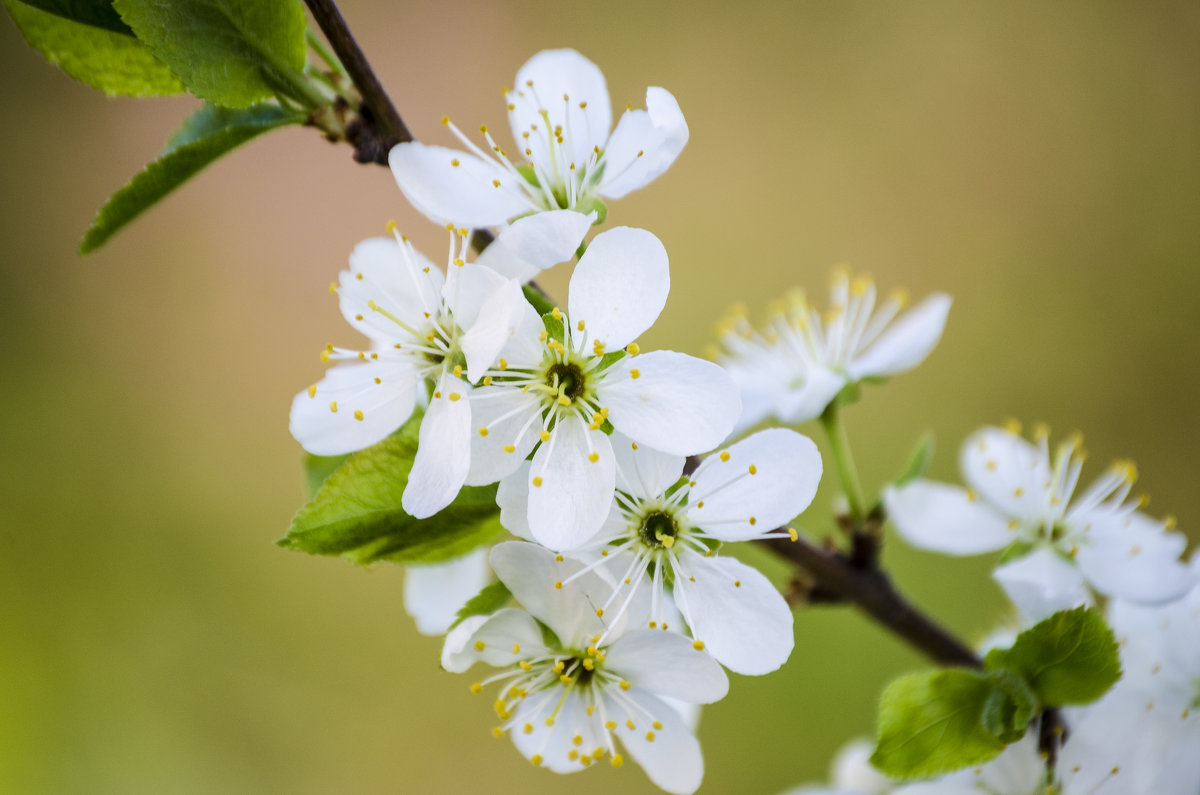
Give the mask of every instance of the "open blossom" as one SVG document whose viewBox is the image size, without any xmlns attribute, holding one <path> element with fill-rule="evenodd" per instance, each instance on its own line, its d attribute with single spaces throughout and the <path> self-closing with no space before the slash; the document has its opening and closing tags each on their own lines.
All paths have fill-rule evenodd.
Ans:
<svg viewBox="0 0 1200 795">
<path fill-rule="evenodd" d="M 646 91 L 646 110 L 627 109 L 610 136 L 612 114 L 605 78 L 596 65 L 571 49 L 541 51 L 517 72 L 515 89 L 505 91 L 509 120 L 516 149 L 511 153 L 497 143 L 486 126 L 481 127 L 478 145 L 447 118 L 442 121 L 468 151 L 412 142 L 399 144 L 390 151 L 389 162 L 400 188 L 415 208 L 435 221 L 476 227 L 499 226 L 518 216 L 563 209 L 590 213 L 600 198 L 618 198 L 649 183 L 669 168 L 688 140 L 688 127 L 674 97 L 665 89 L 653 87 Z M 557 220 L 568 223 L 567 215 Z"/>
<path fill-rule="evenodd" d="M 491 566 L 524 609 L 504 608 L 489 617 L 468 618 L 447 636 L 442 665 L 452 672 L 464 672 L 478 660 L 505 670 L 471 686 L 474 693 L 496 685 L 495 711 L 501 723 L 496 736 L 508 733 L 519 752 L 535 764 L 559 773 L 577 772 L 607 757 L 612 765 L 620 767 L 627 752 L 659 787 L 671 793 L 692 793 L 699 787 L 704 773 L 700 746 L 683 716 L 668 701 L 675 700 L 691 704 L 710 703 L 725 697 L 729 683 L 718 663 L 682 635 L 627 628 L 641 620 L 632 613 L 618 621 L 599 618 L 591 606 L 606 601 L 612 587 L 594 572 L 581 572 L 581 564 L 558 557 L 533 543 L 507 542 L 492 549 Z"/>
<path fill-rule="evenodd" d="M 707 458 L 690 478 L 683 478 L 684 458 L 640 446 L 614 434 L 617 480 L 609 517 L 597 535 L 579 535 L 574 525 L 556 525 L 541 533 L 523 524 L 531 491 L 524 476 L 503 480 L 498 495 L 502 523 L 514 532 L 591 562 L 578 576 L 592 570 L 605 570 L 618 584 L 609 599 L 596 605 L 598 615 L 620 620 L 638 593 L 650 590 L 649 628 L 668 629 L 669 593 L 695 639 L 720 662 L 737 673 L 759 675 L 775 670 L 785 662 L 793 648 L 792 613 L 782 596 L 764 575 L 741 561 L 715 553 L 720 544 L 790 535 L 796 531 L 777 529 L 808 507 L 816 491 L 823 467 L 816 447 L 808 438 L 787 429 L 769 429 L 753 435 Z"/>
<path fill-rule="evenodd" d="M 1020 609 L 1035 620 L 1063 608 L 1089 600 L 1085 583 L 1105 595 L 1145 604 L 1163 603 L 1178 598 L 1196 582 L 1197 574 L 1177 559 L 1187 545 L 1185 536 L 1169 531 L 1174 521 L 1157 521 L 1138 510 L 1143 502 L 1128 499 L 1137 472 L 1130 462 L 1118 462 L 1074 500 L 1084 457 L 1077 436 L 1060 445 L 1052 457 L 1044 427 L 1035 432 L 1036 446 L 1023 439 L 1015 425 L 1007 429 L 989 427 L 976 432 L 963 445 L 960 463 L 967 489 L 921 479 L 887 491 L 886 508 L 900 534 L 915 546 L 954 555 L 977 554 L 1009 547 L 1016 559 L 999 566 L 994 575 Z"/>
<path fill-rule="evenodd" d="M 337 455 L 359 450 L 386 438 L 411 416 L 421 392 L 432 387 L 432 397 L 421 425 L 418 450 L 403 497 L 403 508 L 415 517 L 430 516 L 451 502 L 469 473 L 472 383 L 482 378 L 514 331 L 521 307 L 527 306 L 516 279 L 505 279 L 488 268 L 463 262 L 467 241 L 463 230 L 451 232 L 451 245 L 446 274 L 413 248 L 406 238 L 367 240 L 357 246 L 335 289 L 343 315 L 353 327 L 367 336 L 371 344 L 364 351 L 327 346 L 321 360 L 336 362 L 322 380 L 296 395 L 292 405 L 290 430 L 307 451 L 319 455 Z"/>
<path fill-rule="evenodd" d="M 597 531 L 609 512 L 616 475 L 609 425 L 634 441 L 681 456 L 712 449 L 726 438 L 739 411 L 737 391 L 727 374 L 716 364 L 671 351 L 640 353 L 634 339 L 651 326 L 664 305 L 669 289 L 668 259 L 660 241 L 647 231 L 622 227 L 603 232 L 594 239 L 572 274 L 567 313 L 556 310 L 543 321 L 526 303 L 521 325 L 472 396 L 471 484 L 490 483 L 513 474 L 532 451 L 532 463 L 525 472 L 531 486 L 528 519 L 536 538 L 549 538 L 563 527 L 589 535 Z"/>
<path fill-rule="evenodd" d="M 911 369 L 923 361 L 940 340 L 952 300 L 938 292 L 901 316 L 905 298 L 897 293 L 877 306 L 875 285 L 868 278 L 851 279 L 840 269 L 833 278 L 829 308 L 824 317 L 808 302 L 803 292 L 794 292 L 772 311 L 762 332 L 754 329 L 740 310 L 718 327 L 720 349 L 716 358 L 728 370 L 741 390 L 743 411 L 737 427 L 744 430 L 770 417 L 790 425 L 817 418 L 844 387 L 866 379 L 888 377 Z"/>
</svg>

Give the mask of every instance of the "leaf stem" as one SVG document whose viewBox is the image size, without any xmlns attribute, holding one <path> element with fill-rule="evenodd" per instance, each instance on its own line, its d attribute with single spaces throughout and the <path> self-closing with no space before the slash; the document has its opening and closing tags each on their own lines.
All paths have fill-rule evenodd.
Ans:
<svg viewBox="0 0 1200 795">
<path fill-rule="evenodd" d="M 310 30 L 306 30 L 306 39 L 309 45 L 317 54 L 324 63 L 332 69 L 340 74 L 347 75 L 346 69 L 331 51 L 325 45 L 323 41 Z"/>
<path fill-rule="evenodd" d="M 849 442 L 838 401 L 835 399 L 821 416 L 820 420 L 830 444 L 831 451 L 842 487 L 848 501 L 851 517 L 856 524 L 861 524 L 866 517 L 866 504 L 862 487 L 852 455 Z"/>
</svg>

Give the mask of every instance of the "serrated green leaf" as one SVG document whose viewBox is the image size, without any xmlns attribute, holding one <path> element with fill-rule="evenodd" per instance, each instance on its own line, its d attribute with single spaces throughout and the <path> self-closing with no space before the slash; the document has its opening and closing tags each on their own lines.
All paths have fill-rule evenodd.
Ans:
<svg viewBox="0 0 1200 795">
<path fill-rule="evenodd" d="M 122 20 L 112 5 L 111 0 L 21 0 L 24 4 L 72 21 L 133 37 L 133 32 Z"/>
<path fill-rule="evenodd" d="M 913 449 L 904 467 L 893 483 L 898 487 L 924 476 L 927 472 L 932 462 L 934 453 L 934 437 L 932 432 L 928 431 L 922 435 Z"/>
<path fill-rule="evenodd" d="M 292 76 L 301 74 L 305 65 L 306 51 L 304 8 L 299 0 L 170 0 L 114 0 L 114 5 L 124 21 L 179 78 L 194 94 L 212 103 L 232 108 L 244 108 L 273 96 Z"/>
<path fill-rule="evenodd" d="M 992 671 L 988 676 L 995 685 L 985 704 L 982 719 L 984 727 L 1004 743 L 1009 744 L 1017 741 L 1024 735 L 1031 721 L 1037 713 L 1039 704 L 1036 694 L 1032 691 L 1022 677 L 1008 670 Z"/>
<path fill-rule="evenodd" d="M 70 76 L 111 96 L 147 96 L 180 94 L 185 88 L 165 64 L 159 60 L 145 44 L 130 36 L 105 28 L 69 18 L 17 0 L 4 0 L 5 7 L 28 43 L 48 60 Z"/>
<path fill-rule="evenodd" d="M 80 244 L 80 252 L 85 254 L 99 248 L 117 231 L 177 187 L 221 156 L 263 133 L 285 125 L 302 123 L 306 117 L 275 105 L 265 104 L 237 111 L 208 106 L 189 116 L 182 127 L 171 139 L 166 150 L 125 186 L 112 195 L 98 212 Z"/>
<path fill-rule="evenodd" d="M 383 560 L 402 563 L 432 563 L 448 560 L 499 538 L 504 532 L 498 521 L 499 509 L 495 500 L 496 486 L 464 487 L 451 505 L 431 518 L 416 519 L 403 511 L 401 500 L 416 453 L 420 415 L 415 415 L 401 430 L 381 442 L 355 454 L 324 483 L 313 500 L 297 513 L 286 536 L 277 542 L 280 546 L 312 554 L 341 556 L 358 565 Z"/>
<path fill-rule="evenodd" d="M 350 458 L 350 454 L 335 456 L 321 456 L 305 453 L 303 464 L 304 468 L 306 491 L 309 500 L 313 499 L 326 480 Z"/>
<path fill-rule="evenodd" d="M 1010 649 L 994 649 L 986 656 L 986 666 L 991 669 L 1008 669 L 1022 676 L 1045 706 L 1056 707 L 1087 704 L 1099 699 L 1120 679 L 1121 671 L 1118 648 L 1114 634 L 1099 613 L 1091 608 L 1080 607 L 1070 610 L 1060 611 L 1020 634 Z"/>
<path fill-rule="evenodd" d="M 486 586 L 466 603 L 456 614 L 456 619 L 448 629 L 452 629 L 468 617 L 480 615 L 490 615 L 505 606 L 512 598 L 512 593 L 502 582 L 496 581 Z"/>
<path fill-rule="evenodd" d="M 870 761 L 885 774 L 898 779 L 927 777 L 987 761 L 1001 752 L 1006 744 L 984 726 L 983 717 L 988 701 L 997 685 L 987 674 L 960 668 L 906 675 L 889 684 L 880 699 L 877 745 Z"/>
<path fill-rule="evenodd" d="M 526 299 L 540 316 L 550 312 L 554 309 L 554 305 L 548 297 L 527 283 L 521 288 Z"/>
</svg>

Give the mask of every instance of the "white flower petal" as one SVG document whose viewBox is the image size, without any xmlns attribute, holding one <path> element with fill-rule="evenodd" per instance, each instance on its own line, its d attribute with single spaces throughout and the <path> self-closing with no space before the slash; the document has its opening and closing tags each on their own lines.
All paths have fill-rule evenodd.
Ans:
<svg viewBox="0 0 1200 795">
<path fill-rule="evenodd" d="M 534 278 L 541 271 L 573 258 L 596 216 L 594 212 L 586 215 L 572 210 L 554 210 L 530 215 L 516 220 L 501 230 L 496 240 L 483 251 L 476 260 L 476 264 L 489 266 L 504 276 L 526 282 Z"/>
<path fill-rule="evenodd" d="M 505 542 L 494 547 L 490 555 L 490 561 L 496 575 L 510 590 L 518 602 L 532 615 L 547 625 L 567 648 L 585 648 L 592 636 L 604 632 L 606 626 L 595 614 L 596 607 L 605 603 L 613 589 L 593 571 L 571 578 L 583 568 L 579 562 L 567 559 L 559 562 L 554 554 L 539 545 L 525 542 Z"/>
<path fill-rule="evenodd" d="M 713 363 L 672 351 L 654 351 L 649 353 L 625 357 L 610 368 L 598 390 L 600 403 L 610 410 L 609 419 L 615 428 L 633 440 L 665 452 L 680 455 L 689 455 L 706 451 L 720 444 L 729 434 L 740 412 L 740 398 L 732 381 L 723 369 Z"/>
<path fill-rule="evenodd" d="M 712 536 L 725 541 L 738 541 L 753 538 L 789 522 L 808 507 L 816 493 L 822 472 L 822 461 L 816 446 L 809 438 L 788 429 L 776 428 L 761 431 L 705 459 L 693 476 L 695 483 L 689 494 L 688 518 Z"/>
<path fill-rule="evenodd" d="M 962 488 L 926 480 L 916 480 L 899 487 L 889 487 L 883 495 L 887 512 L 898 532 L 910 544 L 919 548 L 952 555 L 975 555 L 1000 549 L 1017 539 L 1017 528 L 1011 528 L 1007 519 Z"/>
<path fill-rule="evenodd" d="M 770 582 L 757 570 L 732 558 L 719 556 L 709 557 L 687 550 L 678 558 L 686 572 L 676 572 L 676 600 L 689 623 L 693 636 L 704 643 L 706 650 L 724 666 L 735 672 L 747 675 L 762 675 L 777 669 L 787 660 L 793 647 L 793 617 L 784 599 Z"/>
<path fill-rule="evenodd" d="M 576 267 L 570 282 L 568 315 L 572 323 L 585 322 L 589 354 L 592 342 L 600 342 L 611 352 L 625 346 L 650 327 L 662 311 L 670 288 L 668 256 L 661 242 L 649 231 L 627 227 L 618 227 L 598 235 L 589 245 Z"/>
<path fill-rule="evenodd" d="M 960 466 L 966 483 L 1007 517 L 1019 519 L 1041 518 L 1050 500 L 1049 487 L 1052 480 L 1048 455 L 1034 446 L 1017 434 L 996 427 L 986 427 L 973 434 L 964 442 L 960 456 Z"/>
<path fill-rule="evenodd" d="M 1091 603 L 1081 572 L 1052 549 L 1042 547 L 994 570 L 993 577 L 1005 591 L 1009 598 L 1031 622 L 1037 622 L 1057 611 Z"/>
<path fill-rule="evenodd" d="M 397 144 L 389 153 L 389 164 L 400 189 L 417 210 L 439 224 L 451 223 L 472 228 L 503 225 L 511 218 L 535 208 L 516 183 L 517 178 L 497 163 L 485 161 L 471 154 L 444 147 L 412 142 Z"/>
<path fill-rule="evenodd" d="M 638 629 L 626 633 L 617 639 L 607 648 L 604 669 L 618 673 L 633 685 L 658 696 L 666 696 L 693 703 L 712 703 L 724 697 L 728 691 L 728 679 L 721 667 L 710 655 L 693 647 L 691 640 L 679 634 L 646 629 Z"/>
<path fill-rule="evenodd" d="M 572 146 L 572 156 L 577 163 L 584 164 L 595 146 L 603 148 L 611 127 L 611 105 L 603 73 L 595 64 L 573 49 L 543 50 L 529 59 L 517 72 L 515 90 L 508 93 L 508 101 L 516 106 L 509 116 L 514 140 L 523 141 L 522 134 L 535 124 L 543 137 L 547 131 L 542 111 L 546 112 L 551 130 L 561 124 L 565 140 Z"/>
<path fill-rule="evenodd" d="M 540 336 L 545 327 L 541 317 L 527 301 L 520 307 L 516 331 L 512 338 L 501 351 L 500 357 L 510 368 L 531 370 L 538 367 L 546 350 Z"/>
<path fill-rule="evenodd" d="M 873 753 L 875 744 L 867 740 L 856 740 L 848 743 L 841 748 L 836 755 L 831 766 L 832 780 L 835 786 L 848 791 L 853 791 L 866 795 L 884 795 L 890 791 L 894 785 L 893 781 L 878 771 L 869 761 Z"/>
<path fill-rule="evenodd" d="M 617 488 L 639 499 L 648 500 L 657 499 L 682 476 L 686 460 L 685 456 L 664 453 L 645 445 L 638 445 L 619 432 L 610 436 L 615 456 L 617 476 L 616 484 Z"/>
<path fill-rule="evenodd" d="M 790 424 L 798 424 L 819 417 L 848 382 L 844 376 L 814 362 L 809 362 L 804 365 L 803 379 L 798 383 L 793 383 L 778 392 L 775 397 L 774 413 L 781 421 Z"/>
<path fill-rule="evenodd" d="M 533 658 L 547 654 L 550 650 L 544 645 L 541 629 L 532 616 L 524 610 L 510 607 L 500 609 L 481 624 L 464 643 L 460 652 L 451 658 L 451 662 L 460 670 L 466 670 L 462 666 L 465 661 L 481 661 L 494 667 L 505 667 L 515 665 L 519 660 Z"/>
<path fill-rule="evenodd" d="M 293 401 L 290 418 L 290 431 L 300 444 L 311 454 L 331 456 L 357 451 L 382 440 L 402 425 L 411 415 L 415 404 L 416 388 L 421 379 L 407 363 L 387 359 L 340 364 L 327 370 L 325 377 L 312 388 L 298 393 Z"/>
<path fill-rule="evenodd" d="M 443 563 L 406 567 L 403 596 L 405 610 L 414 618 L 419 633 L 426 635 L 437 636 L 445 633 L 454 621 L 458 611 L 488 583 L 491 577 L 486 548 L 481 547 L 467 554 Z"/>
<path fill-rule="evenodd" d="M 689 129 L 677 101 L 668 90 L 658 87 L 650 87 L 646 94 L 647 111 L 635 110 L 627 111 L 620 120 L 604 152 L 606 165 L 599 193 L 608 198 L 619 198 L 646 185 L 668 170 L 689 140 Z"/>
<path fill-rule="evenodd" d="M 402 506 L 406 512 L 417 518 L 426 518 L 435 514 L 450 504 L 463 486 L 469 467 L 471 423 L 470 386 L 447 372 L 440 378 L 429 406 L 421 424 L 417 451 L 402 498 Z"/>
<path fill-rule="evenodd" d="M 471 392 L 472 417 L 470 467 L 466 481 L 466 485 L 484 485 L 501 480 L 517 469 L 536 445 L 541 428 L 539 400 L 535 395 L 516 389 L 485 385 Z M 481 428 L 487 430 L 486 436 L 480 432 Z"/>
<path fill-rule="evenodd" d="M 615 483 L 615 462 L 609 437 L 599 430 L 590 430 L 577 415 L 559 421 L 553 431 L 550 441 L 542 443 L 534 455 L 530 472 L 529 515 L 530 532 L 540 544 L 559 551 L 575 549 L 585 544 L 600 528 L 610 511 Z"/>
<path fill-rule="evenodd" d="M 852 380 L 876 376 L 888 376 L 912 369 L 926 358 L 941 338 L 952 299 L 945 294 L 935 293 L 891 323 L 870 346 L 850 363 L 849 370 Z"/>
<path fill-rule="evenodd" d="M 574 773 L 586 768 L 578 759 L 584 753 L 590 754 L 596 747 L 603 747 L 597 727 L 597 717 L 587 715 L 585 706 L 578 690 L 568 691 L 560 707 L 555 712 L 563 687 L 556 685 L 549 689 L 529 696 L 519 702 L 509 734 L 517 750 L 528 759 L 538 757 L 540 766 L 561 774 Z M 582 738 L 578 746 L 573 741 L 576 736 Z M 546 726 L 546 720 L 552 717 L 552 725 Z"/>
<path fill-rule="evenodd" d="M 459 345 L 466 359 L 468 380 L 473 383 L 478 383 L 495 363 L 501 350 L 514 336 L 521 319 L 521 309 L 526 303 L 519 284 L 516 280 L 508 280 L 491 293 L 483 303 L 474 321 L 459 339 Z"/>
<path fill-rule="evenodd" d="M 465 652 L 470 647 L 468 642 L 478 628 L 491 617 L 480 615 L 468 617 L 447 633 L 443 645 L 441 656 L 441 665 L 444 670 L 453 673 L 462 673 L 469 669 L 477 660 L 477 655 Z"/>
<path fill-rule="evenodd" d="M 508 531 L 517 537 L 527 541 L 534 541 L 528 521 L 529 476 L 530 462 L 522 460 L 519 467 L 510 475 L 500 480 L 496 498 L 500 511 L 500 523 Z"/>
<path fill-rule="evenodd" d="M 383 313 L 370 308 L 373 303 L 392 316 L 414 325 L 421 325 L 426 312 L 436 312 L 444 279 L 442 272 L 423 255 L 412 247 L 402 248 L 394 239 L 372 238 L 358 244 L 349 257 L 350 269 L 341 273 L 338 291 L 339 307 L 344 317 L 354 328 L 382 345 L 388 345 L 400 338 L 408 339 L 409 334 Z"/>
<path fill-rule="evenodd" d="M 1113 545 L 1085 545 L 1080 547 L 1075 559 L 1083 574 L 1094 588 L 1107 596 L 1144 604 L 1162 604 L 1176 600 L 1192 588 L 1197 582 L 1196 571 L 1177 559 L 1175 545 L 1169 541 L 1161 545 L 1155 544 L 1153 538 L 1144 538 L 1136 542 Z"/>
<path fill-rule="evenodd" d="M 689 795 L 698 789 L 703 779 L 704 765 L 699 743 L 678 713 L 658 698 L 635 687 L 625 695 L 641 709 L 637 710 L 623 710 L 615 705 L 609 709 L 618 723 L 616 733 L 627 752 L 644 770 L 653 783 L 663 790 L 680 795 Z M 653 729 L 647 714 L 661 723 L 662 729 Z M 630 730 L 624 720 L 633 720 L 636 729 Z"/>
<path fill-rule="evenodd" d="M 453 314 L 454 319 L 459 326 L 465 329 L 473 325 L 486 301 L 509 280 L 487 267 L 474 263 L 451 267 L 445 278 L 441 293 L 442 299 Z"/>
</svg>

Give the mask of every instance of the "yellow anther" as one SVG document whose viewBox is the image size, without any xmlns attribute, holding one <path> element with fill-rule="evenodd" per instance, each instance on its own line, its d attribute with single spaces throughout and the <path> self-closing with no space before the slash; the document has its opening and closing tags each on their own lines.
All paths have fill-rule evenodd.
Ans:
<svg viewBox="0 0 1200 795">
<path fill-rule="evenodd" d="M 565 684 L 570 684 L 574 682 L 573 678 L 568 675 L 564 674 L 559 677 L 561 682 Z"/>
<path fill-rule="evenodd" d="M 752 464 L 748 467 L 748 471 L 750 475 L 754 475 L 757 474 L 757 467 L 753 464 Z"/>
<path fill-rule="evenodd" d="M 492 182 L 492 183 L 495 188 L 500 188 L 501 184 L 500 180 L 496 179 L 495 178 Z"/>
<path fill-rule="evenodd" d="M 557 320 L 561 320 L 563 316 L 562 311 L 558 307 L 554 307 L 551 312 L 552 317 Z"/>
<path fill-rule="evenodd" d="M 452 167 L 458 167 L 462 164 L 460 162 L 457 158 L 453 158 L 451 162 Z"/>
<path fill-rule="evenodd" d="M 1004 423 L 1004 427 L 1007 432 L 1015 436 L 1019 436 L 1022 431 L 1022 426 L 1021 422 L 1013 418 L 1009 418 Z"/>
<path fill-rule="evenodd" d="M 574 749 L 570 749 L 567 754 L 567 758 L 572 761 L 576 761 L 579 757 L 578 751 Z"/>
<path fill-rule="evenodd" d="M 542 765 L 543 757 L 539 754 L 535 754 L 530 757 L 530 761 L 533 765 L 538 766 Z"/>
<path fill-rule="evenodd" d="M 482 684 L 478 682 L 470 684 L 470 690 L 473 694 L 477 694 L 481 693 L 482 689 Z"/>
<path fill-rule="evenodd" d="M 331 295 L 338 295 L 338 285 L 331 282 L 329 286 L 329 291 Z"/>
<path fill-rule="evenodd" d="M 565 394 L 561 394 L 557 397 L 556 401 L 559 405 L 566 406 L 570 406 L 572 403 L 572 399 Z"/>
<path fill-rule="evenodd" d="M 636 730 L 636 726 L 631 719 L 627 719 L 625 726 L 631 731 Z"/>
<path fill-rule="evenodd" d="M 451 402 L 455 402 L 462 398 L 460 394 L 451 392 L 448 397 Z"/>
<path fill-rule="evenodd" d="M 386 225 L 386 229 L 389 234 L 395 235 L 397 231 L 398 227 L 397 223 L 394 219 L 387 221 Z"/>
<path fill-rule="evenodd" d="M 578 746 L 582 744 L 583 740 L 582 735 L 575 735 L 572 739 L 572 745 Z"/>
<path fill-rule="evenodd" d="M 527 734 L 531 734 L 533 732 L 534 728 L 532 724 L 526 723 L 522 728 L 523 733 Z"/>
<path fill-rule="evenodd" d="M 658 721 L 654 721 L 652 725 L 654 729 L 660 731 L 664 728 L 662 723 Z"/>
<path fill-rule="evenodd" d="M 645 738 L 647 742 L 653 742 L 655 739 L 655 733 L 652 731 L 646 733 Z"/>
<path fill-rule="evenodd" d="M 436 399 L 440 399 L 442 396 L 440 391 L 435 390 L 432 396 Z"/>
<path fill-rule="evenodd" d="M 619 685 L 622 690 L 628 691 L 631 687 L 631 683 L 625 680 L 621 680 Z"/>
<path fill-rule="evenodd" d="M 460 268 L 465 266 L 465 261 L 461 258 L 455 257 L 453 263 L 456 267 L 460 267 Z"/>
<path fill-rule="evenodd" d="M 501 357 L 498 361 L 498 366 L 502 371 L 507 369 L 508 365 L 507 360 Z"/>
<path fill-rule="evenodd" d="M 705 648 L 705 644 L 699 640 L 695 640 L 692 645 L 695 650 L 701 651 Z M 656 728 L 661 728 L 661 726 L 656 726 Z"/>
<path fill-rule="evenodd" d="M 317 390 L 317 386 L 315 384 L 309 386 L 307 392 L 310 398 L 314 398 L 316 394 Z"/>
<path fill-rule="evenodd" d="M 631 379 L 638 379 L 640 376 L 640 370 L 635 368 L 631 368 L 629 372 Z"/>
<path fill-rule="evenodd" d="M 622 766 L 623 762 L 623 757 L 619 754 L 615 754 L 610 758 L 610 763 L 614 768 L 618 768 Z"/>
<path fill-rule="evenodd" d="M 973 490 L 966 490 L 966 497 L 969 502 L 975 502 L 978 498 L 977 493 Z"/>
<path fill-rule="evenodd" d="M 625 349 L 627 353 L 631 355 L 637 355 L 640 351 L 640 347 L 635 343 L 630 343 Z"/>
<path fill-rule="evenodd" d="M 577 324 L 577 329 L 581 332 L 585 330 L 585 323 L 583 320 L 579 320 Z"/>
<path fill-rule="evenodd" d="M 525 660 L 522 660 L 518 662 L 519 667 L 523 670 L 528 671 L 532 669 L 532 664 Z"/>
<path fill-rule="evenodd" d="M 599 747 L 594 749 L 592 753 L 592 758 L 597 761 L 601 759 L 605 752 L 605 748 Z"/>
<path fill-rule="evenodd" d="M 748 521 L 751 526 L 752 526 L 756 525 L 757 521 L 756 517 L 751 516 Z"/>
<path fill-rule="evenodd" d="M 551 433 L 547 430 L 544 429 L 540 432 L 539 437 L 542 442 L 548 442 L 551 437 Z"/>
<path fill-rule="evenodd" d="M 599 453 L 594 451 L 588 455 L 589 461 L 594 463 L 599 461 Z"/>
<path fill-rule="evenodd" d="M 1007 527 L 1008 529 L 1014 531 L 1020 528 L 1020 521 L 1013 519 L 1008 522 Z"/>
<path fill-rule="evenodd" d="M 355 410 L 353 415 L 356 421 L 364 421 L 364 413 L 360 410 Z"/>
<path fill-rule="evenodd" d="M 696 505 L 697 509 L 703 508 L 704 504 L 704 500 L 699 500 Z"/>
<path fill-rule="evenodd" d="M 489 435 L 489 431 L 487 427 L 482 427 L 478 429 L 478 434 L 482 437 L 486 437 Z"/>
<path fill-rule="evenodd" d="M 1167 515 L 1163 521 L 1164 529 L 1168 530 L 1172 530 L 1176 528 L 1178 523 L 1177 518 L 1173 515 Z"/>
<path fill-rule="evenodd" d="M 329 408 L 332 413 L 337 413 L 338 407 L 337 401 L 330 401 Z"/>
<path fill-rule="evenodd" d="M 444 115 L 441 120 L 441 123 L 446 126 L 448 126 L 451 122 L 450 117 L 446 115 Z"/>
<path fill-rule="evenodd" d="M 858 276 L 851 282 L 850 289 L 851 293 L 857 295 L 863 295 L 873 284 L 872 280 L 868 277 L 862 276 Z"/>
<path fill-rule="evenodd" d="M 382 383 L 381 378 L 377 377 L 374 378 L 374 383 L 378 385 Z"/>
<path fill-rule="evenodd" d="M 1013 496 L 1018 499 L 1024 495 L 1025 491 L 1022 487 L 1018 487 L 1013 490 Z"/>
<path fill-rule="evenodd" d="M 498 739 L 504 737 L 505 731 L 500 727 L 493 727 L 492 732 L 493 736 Z"/>
<path fill-rule="evenodd" d="M 538 476 L 533 477 L 531 482 L 534 487 L 539 487 L 542 485 L 543 481 L 542 477 Z"/>
<path fill-rule="evenodd" d="M 326 350 L 322 350 L 320 354 L 320 361 L 323 363 L 328 363 L 330 360 L 330 352 Z"/>
<path fill-rule="evenodd" d="M 511 445 L 504 445 L 502 449 L 507 453 L 511 453 L 515 451 L 515 446 L 510 444 Z"/>
<path fill-rule="evenodd" d="M 556 581 L 555 584 L 555 588 L 561 590 L 563 587 L 563 583 L 560 581 Z"/>
<path fill-rule="evenodd" d="M 585 658 L 581 663 L 584 668 L 589 671 L 593 671 L 595 667 L 594 661 L 590 658 Z"/>
<path fill-rule="evenodd" d="M 594 355 L 599 356 L 603 356 L 605 352 L 605 346 L 599 341 L 597 340 L 593 342 L 593 351 Z"/>
<path fill-rule="evenodd" d="M 355 279 L 361 281 L 364 279 L 364 275 L 360 272 L 355 274 Z M 373 310 L 374 308 L 374 302 L 369 300 L 369 304 Z"/>
<path fill-rule="evenodd" d="M 797 531 L 793 528 L 788 527 L 787 530 L 790 540 L 794 542 L 798 540 L 798 535 Z"/>
<path fill-rule="evenodd" d="M 735 580 L 734 583 L 735 587 L 739 587 L 742 585 L 741 584 L 740 580 Z M 665 630 L 665 626 L 664 624 L 664 628 Z"/>
<path fill-rule="evenodd" d="M 720 461 L 725 462 L 729 461 L 731 456 L 728 451 L 722 451 L 719 455 Z"/>
<path fill-rule="evenodd" d="M 362 321 L 365 317 L 361 314 L 356 314 L 355 318 L 356 318 L 357 321 Z M 359 354 L 360 358 L 363 358 L 363 354 L 361 353 Z"/>
<path fill-rule="evenodd" d="M 475 641 L 474 647 L 477 652 L 482 652 L 485 648 L 485 643 L 481 640 Z"/>
</svg>

